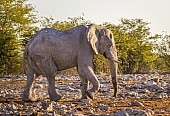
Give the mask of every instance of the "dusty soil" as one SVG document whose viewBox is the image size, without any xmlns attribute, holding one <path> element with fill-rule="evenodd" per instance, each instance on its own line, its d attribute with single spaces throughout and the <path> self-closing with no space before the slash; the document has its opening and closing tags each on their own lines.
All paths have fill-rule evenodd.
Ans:
<svg viewBox="0 0 170 116">
<path fill-rule="evenodd" d="M 117 98 L 113 97 L 113 91 L 111 81 L 109 77 L 105 76 L 98 76 L 101 83 L 101 88 L 98 93 L 96 93 L 94 100 L 85 100 L 84 102 L 80 101 L 81 96 L 80 87 L 80 81 L 77 75 L 73 77 L 69 77 L 61 76 L 58 79 L 56 76 L 56 90 L 64 97 L 57 102 L 50 102 L 47 90 L 48 86 L 45 80 L 44 76 L 36 80 L 37 85 L 34 90 L 35 93 L 39 99 L 38 101 L 34 102 L 26 103 L 21 100 L 23 88 L 24 88 L 26 80 L 25 78 L 17 77 L 0 77 L 0 114 L 3 115 L 45 115 L 68 115 L 66 116 L 75 115 L 100 115 L 104 116 L 106 115 L 113 116 L 116 112 L 121 111 L 127 109 L 131 109 L 142 110 L 150 113 L 146 115 L 163 116 L 170 116 L 170 75 L 155 75 L 119 75 L 119 92 Z M 150 81 L 154 81 L 154 85 L 159 85 L 164 90 L 159 92 L 150 90 L 149 88 L 143 91 L 148 85 Z M 143 105 L 135 105 L 131 103 L 134 101 L 137 101 Z M 164 81 L 164 85 L 159 84 Z"/>
</svg>

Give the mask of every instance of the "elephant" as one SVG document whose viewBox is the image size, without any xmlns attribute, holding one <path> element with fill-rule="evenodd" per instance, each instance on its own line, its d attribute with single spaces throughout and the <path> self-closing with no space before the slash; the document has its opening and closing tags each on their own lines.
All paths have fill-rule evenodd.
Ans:
<svg viewBox="0 0 170 116">
<path fill-rule="evenodd" d="M 37 100 L 36 96 L 32 92 L 32 88 L 35 80 L 40 74 L 47 78 L 48 84 L 48 93 L 51 101 L 58 101 L 63 97 L 57 93 L 55 89 L 55 75 L 57 71 L 61 71 L 72 67 L 76 67 L 80 78 L 81 84 L 81 92 L 82 94 L 81 99 L 94 99 L 95 93 L 100 89 L 100 83 L 95 74 L 93 70 L 93 59 L 94 55 L 98 54 L 102 54 L 104 56 L 109 60 L 112 82 L 114 90 L 114 97 L 116 97 L 118 88 L 117 77 L 117 70 L 119 61 L 118 61 L 116 48 L 113 35 L 110 30 L 98 25 L 95 24 L 85 25 L 76 26 L 64 31 L 58 30 L 51 28 L 46 28 L 42 29 L 35 34 L 30 40 L 25 47 L 23 54 L 22 63 L 22 71 L 25 70 L 25 61 L 27 58 L 27 79 L 25 87 L 23 93 L 22 100 L 26 102 L 36 101 Z M 89 89 L 89 81 L 93 85 Z"/>
</svg>

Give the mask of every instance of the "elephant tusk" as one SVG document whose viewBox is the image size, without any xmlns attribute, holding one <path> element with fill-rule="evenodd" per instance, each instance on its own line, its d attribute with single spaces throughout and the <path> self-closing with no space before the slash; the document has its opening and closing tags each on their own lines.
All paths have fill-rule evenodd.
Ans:
<svg viewBox="0 0 170 116">
<path fill-rule="evenodd" d="M 116 60 L 113 58 L 111 60 L 117 63 L 122 63 L 120 61 Z"/>
</svg>

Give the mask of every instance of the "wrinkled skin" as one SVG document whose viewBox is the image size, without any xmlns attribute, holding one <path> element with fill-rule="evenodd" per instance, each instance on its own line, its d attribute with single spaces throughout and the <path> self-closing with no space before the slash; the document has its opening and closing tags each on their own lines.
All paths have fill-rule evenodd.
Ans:
<svg viewBox="0 0 170 116">
<path fill-rule="evenodd" d="M 64 31 L 56 30 L 51 28 L 47 28 L 43 29 L 36 33 L 34 37 L 29 41 L 25 48 L 23 55 L 22 66 L 24 71 L 24 63 L 26 55 L 28 60 L 27 75 L 27 80 L 22 99 L 25 101 L 35 101 L 37 100 L 33 94 L 31 90 L 36 77 L 42 75 L 46 77 L 48 81 L 49 85 L 48 91 L 51 101 L 58 101 L 62 97 L 55 91 L 55 75 L 56 71 L 59 71 L 73 67 L 77 67 L 81 82 L 82 87 L 81 92 L 82 90 L 82 99 L 86 99 L 88 97 L 92 99 L 94 98 L 94 94 L 99 90 L 100 84 L 93 70 L 93 65 L 92 60 L 95 54 L 102 54 L 109 59 L 112 81 L 114 89 L 114 95 L 116 98 L 117 90 L 117 63 L 120 61 L 117 61 L 117 53 L 113 37 L 111 31 L 102 27 L 93 24 L 88 26 L 78 26 Z M 92 88 L 88 88 L 89 81 L 93 86 Z"/>
</svg>

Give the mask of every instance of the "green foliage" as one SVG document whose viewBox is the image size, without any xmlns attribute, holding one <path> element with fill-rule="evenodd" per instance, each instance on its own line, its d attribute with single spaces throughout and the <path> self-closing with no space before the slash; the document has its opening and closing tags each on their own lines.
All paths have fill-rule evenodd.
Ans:
<svg viewBox="0 0 170 116">
<path fill-rule="evenodd" d="M 160 71 L 169 72 L 170 70 L 170 35 L 165 34 L 161 35 L 156 34 L 155 36 L 151 37 L 152 42 L 153 44 L 153 48 L 156 55 L 157 53 L 157 58 L 154 63 L 156 70 Z"/>
<path fill-rule="evenodd" d="M 66 30 L 79 25 L 85 25 L 90 24 L 90 21 L 86 21 L 83 17 L 78 17 L 70 18 L 69 16 L 67 21 L 54 21 L 54 20 L 51 16 L 50 18 L 46 17 L 43 17 L 41 21 L 39 22 L 41 22 L 41 26 L 45 28 L 54 28 L 60 30 Z"/>
<path fill-rule="evenodd" d="M 102 55 L 98 54 L 99 55 L 95 55 L 93 60 L 94 68 L 94 72 L 98 74 L 102 73 L 100 72 L 105 73 L 109 73 L 110 71 L 108 60 Z"/>
<path fill-rule="evenodd" d="M 26 42 L 24 43 L 23 44 L 21 40 L 22 38 L 30 36 L 32 34 L 30 30 L 34 28 L 31 25 L 35 23 L 35 16 L 31 13 L 33 10 L 33 9 L 29 4 L 25 4 L 25 2 L 28 0 L 1 0 L 0 3 L 0 74 L 4 75 L 5 74 L 15 74 L 19 72 L 21 61 L 21 54 L 22 44 L 25 45 Z"/>
<path fill-rule="evenodd" d="M 150 29 L 147 22 L 145 22 L 141 19 L 121 19 L 120 24 L 118 25 L 114 25 L 110 23 L 101 24 L 112 31 L 114 36 L 117 49 L 118 53 L 118 59 L 122 62 L 119 65 L 119 72 L 124 73 L 142 73 L 152 71 L 170 71 L 170 35 L 157 35 L 151 36 Z M 30 4 L 26 4 L 27 0 L 1 0 L 0 3 L 0 75 L 7 74 L 15 74 L 19 72 L 21 61 L 21 56 L 22 50 L 31 37 L 38 29 L 35 25 L 38 22 L 36 18 L 35 12 L 33 8 Z M 55 21 L 52 17 L 48 18 L 49 17 L 43 17 L 43 20 L 40 21 L 42 27 L 50 27 L 55 28 L 61 30 L 65 30 L 73 27 L 79 25 L 85 25 L 90 24 L 90 21 L 86 20 L 82 17 L 77 17 L 71 18 L 69 17 L 67 21 Z M 104 72 L 108 73 L 109 71 L 108 61 L 101 55 L 96 55 L 93 61 L 94 65 L 94 69 L 96 73 Z M 73 74 L 75 68 L 69 70 L 63 73 L 70 72 Z"/>
</svg>

